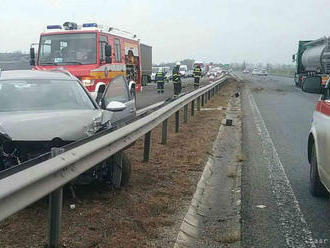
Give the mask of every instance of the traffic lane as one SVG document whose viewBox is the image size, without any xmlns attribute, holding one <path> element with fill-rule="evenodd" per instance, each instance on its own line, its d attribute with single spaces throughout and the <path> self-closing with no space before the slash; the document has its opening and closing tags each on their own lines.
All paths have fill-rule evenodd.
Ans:
<svg viewBox="0 0 330 248">
<path fill-rule="evenodd" d="M 281 224 L 275 213 L 279 212 L 277 211 L 275 199 L 273 196 L 268 168 L 265 164 L 265 156 L 262 151 L 262 146 L 259 139 L 252 111 L 251 111 L 244 87 L 245 85 L 241 85 L 242 105 L 242 109 L 243 113 L 242 118 L 242 149 L 245 159 L 242 166 L 241 187 L 241 194 L 242 206 L 241 210 L 242 228 L 242 247 L 246 248 L 285 247 L 285 244 L 281 230 Z M 265 206 L 265 208 L 259 208 L 256 206 Z"/>
<path fill-rule="evenodd" d="M 316 103 L 320 95 L 306 93 L 295 87 L 292 78 L 269 76 L 262 78 L 254 78 L 250 84 L 250 88 L 264 120 L 284 168 L 305 219 L 310 226 L 313 234 L 313 238 L 320 242 L 319 247 L 329 247 L 330 243 L 330 236 L 329 231 L 330 225 L 329 221 L 330 216 L 328 199 L 312 197 L 309 191 L 309 167 L 307 157 L 307 142 L 310 126 L 310 122 Z"/>
<path fill-rule="evenodd" d="M 157 93 L 157 84 L 153 82 L 147 85 L 148 86 L 143 86 L 143 88 L 142 92 L 138 93 L 136 99 L 136 107 L 137 109 L 141 109 L 161 101 L 165 101 L 167 99 L 172 97 L 174 93 L 174 89 L 173 82 L 170 81 L 170 82 L 164 84 L 164 93 L 162 94 Z M 194 89 L 193 85 L 194 79 L 192 78 L 185 78 L 183 79 L 182 80 L 182 92 L 189 92 L 193 90 Z M 200 81 L 200 86 L 204 86 L 208 84 L 209 83 L 206 77 L 205 77 Z"/>
</svg>

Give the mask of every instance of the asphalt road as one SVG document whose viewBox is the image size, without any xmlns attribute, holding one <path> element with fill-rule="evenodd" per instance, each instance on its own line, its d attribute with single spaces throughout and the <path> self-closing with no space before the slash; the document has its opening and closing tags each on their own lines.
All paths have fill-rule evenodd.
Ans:
<svg viewBox="0 0 330 248">
<path fill-rule="evenodd" d="M 136 105 L 137 109 L 141 109 L 158 102 L 163 101 L 173 96 L 173 91 L 174 87 L 172 82 L 166 83 L 165 84 L 165 90 L 163 94 L 158 94 L 157 92 L 156 83 L 152 82 L 146 86 L 143 86 L 143 88 L 142 92 L 137 94 L 136 103 Z M 194 79 L 192 78 L 186 78 L 182 80 L 182 92 L 188 92 L 193 90 L 193 85 Z M 208 82 L 206 78 L 203 78 L 200 83 L 200 86 L 206 85 Z"/>
<path fill-rule="evenodd" d="M 242 171 L 242 247 L 330 247 L 330 208 L 329 199 L 312 197 L 309 191 L 309 165 L 307 159 L 307 140 L 313 111 L 319 95 L 305 93 L 294 87 L 292 78 L 272 76 L 262 77 L 246 75 L 239 75 L 247 81 L 242 83 L 243 129 L 243 148 L 246 158 Z"/>
</svg>

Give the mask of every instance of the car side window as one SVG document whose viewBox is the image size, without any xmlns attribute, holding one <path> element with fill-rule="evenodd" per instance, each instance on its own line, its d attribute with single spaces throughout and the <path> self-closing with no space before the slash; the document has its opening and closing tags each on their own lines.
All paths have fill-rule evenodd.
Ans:
<svg viewBox="0 0 330 248">
<path fill-rule="evenodd" d="M 128 102 L 130 100 L 129 95 L 129 93 L 126 80 L 125 79 L 123 76 L 119 76 L 115 78 L 110 82 L 106 92 L 104 96 L 105 105 L 107 105 L 112 101 L 118 101 L 124 103 Z"/>
</svg>

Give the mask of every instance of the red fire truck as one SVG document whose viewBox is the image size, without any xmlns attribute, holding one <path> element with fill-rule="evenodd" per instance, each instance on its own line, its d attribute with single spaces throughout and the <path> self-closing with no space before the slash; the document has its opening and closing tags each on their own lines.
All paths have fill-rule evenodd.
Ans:
<svg viewBox="0 0 330 248">
<path fill-rule="evenodd" d="M 104 89 L 111 79 L 119 75 L 124 75 L 128 80 L 130 89 L 133 94 L 142 90 L 142 78 L 144 78 L 142 71 L 140 42 L 135 35 L 109 27 L 101 26 L 96 23 L 86 23 L 81 25 L 71 22 L 67 22 L 62 25 L 48 25 L 46 32 L 41 33 L 38 48 L 37 57 L 33 47 L 30 48 L 31 64 L 37 70 L 49 70 L 59 68 L 67 70 L 75 76 L 78 77 L 95 98 L 101 87 Z M 151 47 L 143 46 L 150 49 L 147 55 L 151 61 Z M 147 60 L 143 57 L 143 61 Z"/>
</svg>

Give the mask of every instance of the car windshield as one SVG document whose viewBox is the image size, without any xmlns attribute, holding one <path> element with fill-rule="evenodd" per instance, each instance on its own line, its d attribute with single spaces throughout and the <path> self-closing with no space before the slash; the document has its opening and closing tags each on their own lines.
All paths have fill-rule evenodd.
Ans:
<svg viewBox="0 0 330 248">
<path fill-rule="evenodd" d="M 96 34 L 92 33 L 77 33 L 75 34 L 65 34 L 47 35 L 41 36 L 40 44 L 39 65 L 62 65 L 79 64 L 77 65 L 86 64 L 96 64 Z"/>
<path fill-rule="evenodd" d="M 88 109 L 95 109 L 94 105 L 78 81 L 68 80 L 37 80 L 33 79 L 25 80 L 6 80 L 0 81 L 0 112 L 28 111 L 49 110 L 65 110 Z"/>
</svg>

